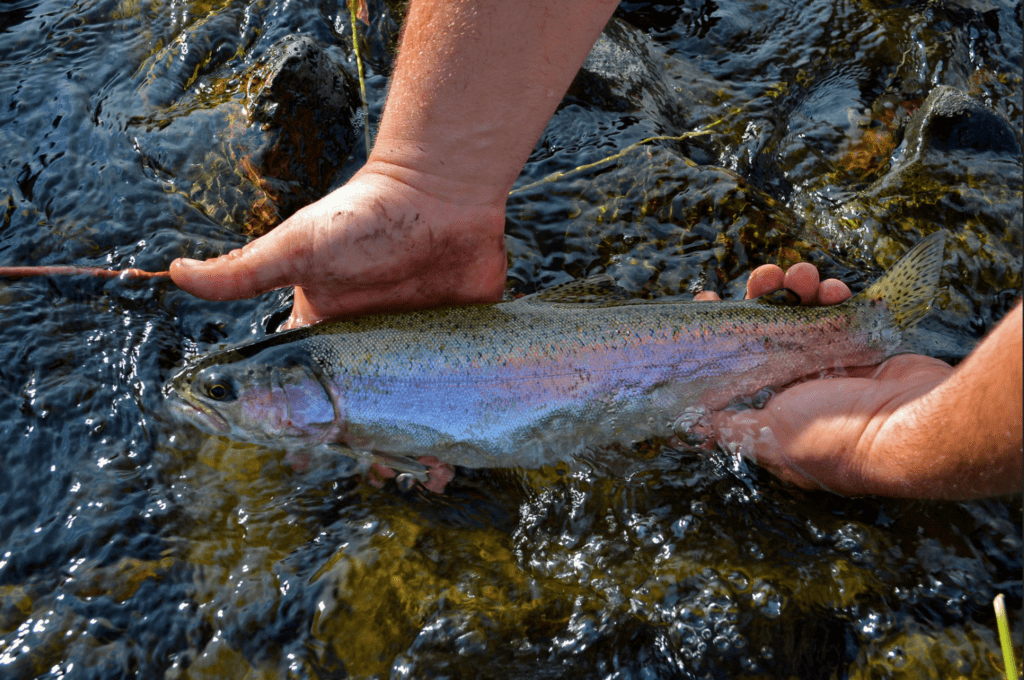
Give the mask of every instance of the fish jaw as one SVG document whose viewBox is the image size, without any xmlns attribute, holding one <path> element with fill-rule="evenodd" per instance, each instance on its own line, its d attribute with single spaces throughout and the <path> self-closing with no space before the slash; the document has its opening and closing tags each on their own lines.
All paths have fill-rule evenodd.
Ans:
<svg viewBox="0 0 1024 680">
<path fill-rule="evenodd" d="M 201 402 L 191 399 L 186 395 L 176 391 L 171 391 L 167 399 L 167 403 L 173 413 L 176 417 L 194 425 L 207 432 L 220 435 L 228 435 L 231 430 L 229 423 L 215 410 L 206 408 Z"/>
</svg>

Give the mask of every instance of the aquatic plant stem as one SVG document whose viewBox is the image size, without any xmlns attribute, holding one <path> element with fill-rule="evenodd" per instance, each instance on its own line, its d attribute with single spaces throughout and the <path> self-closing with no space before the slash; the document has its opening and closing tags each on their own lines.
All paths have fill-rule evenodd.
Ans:
<svg viewBox="0 0 1024 680">
<path fill-rule="evenodd" d="M 1005 672 L 1005 676 L 1007 680 L 1018 680 L 1016 664 L 1013 652 L 1008 620 L 1005 607 L 1005 599 L 1003 594 L 998 594 L 995 598 L 993 604 L 995 610 L 999 635 L 1003 656 Z"/>
<path fill-rule="evenodd" d="M 530 184 L 520 187 L 509 192 L 509 196 L 532 189 L 540 185 L 562 179 L 566 177 L 592 169 L 621 158 L 638 147 L 657 141 L 679 141 L 711 133 L 711 128 L 725 121 L 724 117 L 708 124 L 699 129 L 676 136 L 664 135 L 646 138 L 628 146 L 617 153 L 594 162 L 576 167 L 566 171 L 556 172 Z"/>
<path fill-rule="evenodd" d="M 352 29 L 354 54 L 356 59 L 358 74 L 364 117 L 364 128 L 366 152 L 368 158 L 371 150 L 370 122 L 363 64 L 360 51 L 358 38 L 357 23 L 358 23 L 356 6 L 363 0 L 348 0 L 348 4 Z"/>
<path fill-rule="evenodd" d="M 35 276 L 62 275 L 86 275 L 100 278 L 139 279 L 169 278 L 169 271 L 150 272 L 134 268 L 122 270 L 111 270 L 91 267 L 63 266 L 57 266 L 0 266 L 0 277 L 11 278 L 21 278 Z"/>
</svg>

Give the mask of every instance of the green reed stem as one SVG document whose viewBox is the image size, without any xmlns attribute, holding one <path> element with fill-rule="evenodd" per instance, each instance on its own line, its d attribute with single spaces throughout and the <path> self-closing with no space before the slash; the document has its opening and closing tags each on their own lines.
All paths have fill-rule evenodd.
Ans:
<svg viewBox="0 0 1024 680">
<path fill-rule="evenodd" d="M 358 36 L 356 6 L 360 0 L 348 0 L 347 4 L 350 12 L 350 22 L 352 27 L 353 41 L 353 46 L 357 64 L 358 74 L 364 117 L 364 126 L 366 153 L 368 158 L 370 153 L 371 147 L 370 122 L 363 64 L 361 57 Z"/>
<path fill-rule="evenodd" d="M 1012 647 L 1008 620 L 1005 608 L 1005 600 L 1003 594 L 998 594 L 993 603 L 997 620 L 997 624 L 1004 662 L 1005 672 L 1005 676 L 1007 680 L 1018 680 L 1017 669 Z"/>
</svg>

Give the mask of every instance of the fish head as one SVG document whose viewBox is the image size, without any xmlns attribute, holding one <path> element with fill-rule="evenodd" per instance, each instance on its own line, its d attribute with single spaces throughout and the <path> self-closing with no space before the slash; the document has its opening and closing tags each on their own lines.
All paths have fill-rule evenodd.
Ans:
<svg viewBox="0 0 1024 680">
<path fill-rule="evenodd" d="M 168 383 L 165 392 L 172 410 L 202 430 L 241 441 L 288 450 L 306 449 L 329 440 L 335 432 L 338 422 L 336 405 L 314 362 L 300 352 L 286 346 L 273 347 L 251 354 L 231 350 L 213 355 L 181 371 Z"/>
</svg>

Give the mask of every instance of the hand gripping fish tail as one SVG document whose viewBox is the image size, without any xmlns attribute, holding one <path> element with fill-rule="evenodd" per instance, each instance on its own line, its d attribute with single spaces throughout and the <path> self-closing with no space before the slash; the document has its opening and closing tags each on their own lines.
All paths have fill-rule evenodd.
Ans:
<svg viewBox="0 0 1024 680">
<path fill-rule="evenodd" d="M 169 406 L 187 421 L 212 434 L 294 453 L 345 455 L 395 472 L 400 488 L 419 487 L 438 492 L 451 477 L 453 466 L 484 468 L 535 468 L 560 463 L 588 465 L 600 458 L 602 468 L 627 474 L 650 463 L 650 456 L 632 455 L 637 443 L 668 440 L 676 434 L 674 423 L 689 409 L 718 410 L 739 399 L 838 367 L 875 365 L 896 353 L 915 351 L 907 333 L 928 311 L 937 292 L 946 236 L 940 232 L 922 241 L 870 287 L 842 304 L 822 307 L 788 306 L 769 298 L 727 302 L 636 300 L 605 274 L 569 283 L 509 302 L 360 317 L 287 331 L 203 357 L 175 375 L 165 389 Z"/>
</svg>

